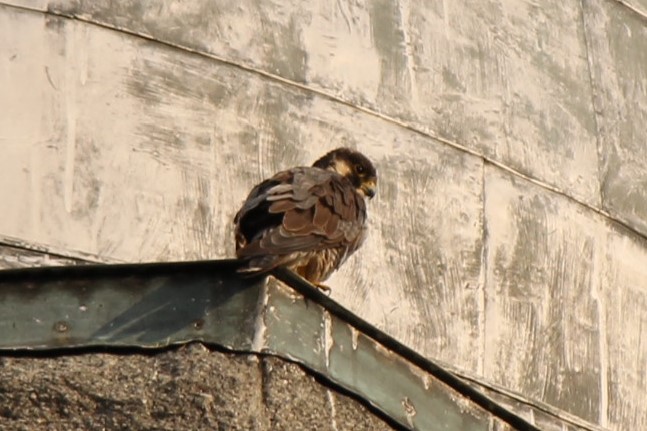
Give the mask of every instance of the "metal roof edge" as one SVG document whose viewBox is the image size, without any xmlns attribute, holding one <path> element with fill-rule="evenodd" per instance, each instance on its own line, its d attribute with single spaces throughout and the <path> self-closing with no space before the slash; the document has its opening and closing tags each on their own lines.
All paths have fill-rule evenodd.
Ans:
<svg viewBox="0 0 647 431">
<path fill-rule="evenodd" d="M 480 388 L 404 345 L 351 312 L 290 271 L 280 269 L 273 274 L 282 284 L 271 278 L 242 278 L 235 272 L 239 262 L 231 260 L 74 266 L 0 270 L 0 351 L 24 352 L 99 347 L 128 347 L 152 349 L 195 341 L 221 346 L 231 350 L 273 354 L 299 363 L 366 401 L 404 427 L 424 430 L 444 424 L 447 429 L 490 430 L 495 422 L 504 422 L 519 430 L 540 430 L 536 425 L 487 395 Z M 582 426 L 557 417 L 552 418 L 565 426 Z"/>
</svg>

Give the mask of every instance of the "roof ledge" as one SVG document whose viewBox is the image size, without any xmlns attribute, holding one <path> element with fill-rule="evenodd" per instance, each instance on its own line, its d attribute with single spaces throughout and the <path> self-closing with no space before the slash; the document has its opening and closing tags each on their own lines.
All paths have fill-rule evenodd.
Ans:
<svg viewBox="0 0 647 431">
<path fill-rule="evenodd" d="M 197 341 L 236 351 L 271 354 L 297 362 L 366 401 L 402 427 L 421 430 L 438 429 L 490 430 L 497 423 L 506 423 L 515 429 L 538 430 L 536 425 L 507 407 L 519 402 L 506 394 L 496 393 L 496 400 L 474 381 L 465 380 L 412 350 L 350 312 L 299 277 L 286 270 L 279 270 L 274 274 L 282 283 L 273 278 L 242 279 L 236 272 L 239 263 L 234 260 L 56 267 L 0 271 L 0 351 L 23 353 L 86 348 L 134 348 L 155 349 Z M 534 423 L 538 417 L 558 429 L 577 429 L 573 422 L 541 409 L 526 408 Z"/>
</svg>

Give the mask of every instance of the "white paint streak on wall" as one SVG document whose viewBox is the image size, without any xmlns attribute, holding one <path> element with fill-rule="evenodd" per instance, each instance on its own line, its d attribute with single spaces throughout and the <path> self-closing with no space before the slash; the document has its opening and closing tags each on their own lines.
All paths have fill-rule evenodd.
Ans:
<svg viewBox="0 0 647 431">
<path fill-rule="evenodd" d="M 444 27 L 443 25 L 445 39 L 448 41 L 452 40 L 451 39 L 450 33 L 451 29 L 450 24 L 450 12 L 449 7 L 451 2 L 447 0 L 442 0 L 443 19 Z"/>
<path fill-rule="evenodd" d="M 608 387 L 612 389 L 608 395 L 607 425 L 612 429 L 627 429 L 622 426 L 623 420 L 636 425 L 634 429 L 647 429 L 647 415 L 644 411 L 644 399 L 641 395 L 647 393 L 647 341 L 644 336 L 647 325 L 647 315 L 644 310 L 647 305 L 647 264 L 647 240 L 628 237 L 623 229 L 611 227 L 608 237 L 607 252 L 605 256 L 603 276 L 603 288 L 600 293 L 604 295 L 603 303 L 606 308 L 606 319 L 605 323 L 607 335 L 608 365 L 609 372 L 607 376 Z M 612 390 L 619 386 L 623 387 L 621 391 Z"/>
<path fill-rule="evenodd" d="M 406 68 L 408 73 L 409 87 L 409 105 L 416 111 L 420 109 L 419 104 L 419 100 L 417 88 L 416 75 L 415 65 L 416 57 L 413 51 L 415 47 L 411 39 L 410 33 L 414 28 L 409 21 L 412 14 L 416 14 L 411 9 L 410 0 L 401 0 L 399 3 L 399 13 L 401 21 L 400 27 L 403 33 Z"/>
<path fill-rule="evenodd" d="M 605 300 L 605 294 L 601 291 L 604 287 L 601 285 L 602 271 L 604 263 L 602 250 L 606 250 L 608 246 L 605 236 L 598 235 L 599 250 L 594 255 L 594 263 L 595 273 L 591 280 L 591 297 L 595 301 L 597 318 L 597 328 L 600 335 L 598 338 L 598 347 L 600 358 L 600 406 L 598 422 L 601 427 L 608 427 L 609 399 L 608 401 L 609 389 L 608 373 L 609 371 L 609 350 L 607 338 L 608 331 L 607 320 L 608 305 Z"/>
</svg>

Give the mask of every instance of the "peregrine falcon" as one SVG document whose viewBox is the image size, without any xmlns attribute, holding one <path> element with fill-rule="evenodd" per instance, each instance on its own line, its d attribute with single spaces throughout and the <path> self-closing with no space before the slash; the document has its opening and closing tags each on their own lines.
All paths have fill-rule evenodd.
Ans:
<svg viewBox="0 0 647 431">
<path fill-rule="evenodd" d="M 287 267 L 323 290 L 330 290 L 323 283 L 348 257 L 358 249 L 365 239 L 367 219 L 365 197 L 371 198 L 376 194 L 377 178 L 376 169 L 366 156 L 352 149 L 339 148 L 326 154 L 309 167 L 296 167 L 279 173 L 255 186 L 234 218 L 237 257 L 244 262 L 239 271 L 252 275 L 266 273 L 277 267 Z"/>
</svg>

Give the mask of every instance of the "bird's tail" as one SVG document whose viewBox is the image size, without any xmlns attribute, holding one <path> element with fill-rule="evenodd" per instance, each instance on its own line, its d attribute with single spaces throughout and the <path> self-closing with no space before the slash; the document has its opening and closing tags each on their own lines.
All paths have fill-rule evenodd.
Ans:
<svg viewBox="0 0 647 431">
<path fill-rule="evenodd" d="M 288 256 L 264 256 L 262 257 L 257 257 L 242 259 L 242 265 L 237 269 L 237 273 L 247 277 L 252 277 L 267 274 L 277 267 L 289 264 L 291 260 Z"/>
</svg>

